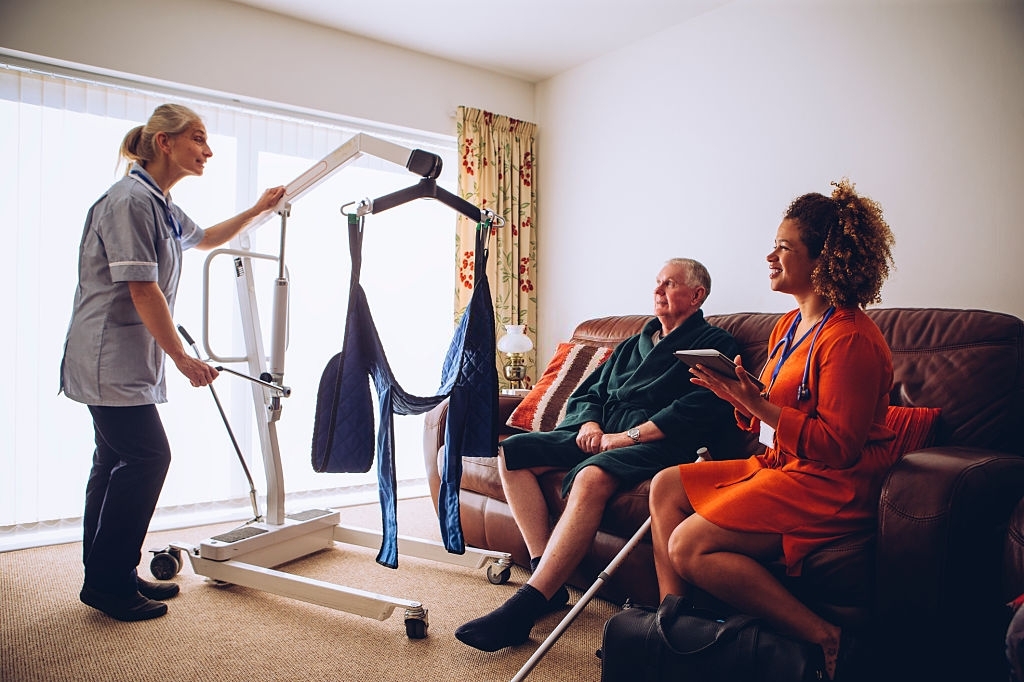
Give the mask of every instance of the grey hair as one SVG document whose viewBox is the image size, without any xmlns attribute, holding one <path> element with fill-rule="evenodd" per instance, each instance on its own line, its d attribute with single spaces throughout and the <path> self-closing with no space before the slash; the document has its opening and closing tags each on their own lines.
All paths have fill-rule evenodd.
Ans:
<svg viewBox="0 0 1024 682">
<path fill-rule="evenodd" d="M 711 289 L 711 277 L 709 272 L 703 264 L 693 259 L 685 258 L 671 258 L 664 264 L 669 265 L 675 265 L 683 267 L 687 273 L 687 285 L 694 288 L 699 286 L 704 288 L 706 292 L 704 300 L 710 295 Z"/>
</svg>

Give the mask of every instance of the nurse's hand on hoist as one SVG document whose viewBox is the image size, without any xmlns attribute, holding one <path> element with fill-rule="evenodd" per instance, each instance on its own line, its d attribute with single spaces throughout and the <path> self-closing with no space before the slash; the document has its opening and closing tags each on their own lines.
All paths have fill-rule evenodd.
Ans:
<svg viewBox="0 0 1024 682">
<path fill-rule="evenodd" d="M 255 219 L 264 213 L 276 207 L 284 197 L 286 189 L 283 185 L 265 190 L 258 200 L 252 207 L 233 217 L 205 229 L 203 239 L 195 246 L 202 250 L 208 250 L 219 246 L 231 240 Z"/>
<path fill-rule="evenodd" d="M 284 186 L 279 186 L 266 189 L 254 205 L 253 210 L 257 216 L 268 210 L 275 209 L 285 195 L 286 189 Z"/>
<path fill-rule="evenodd" d="M 208 385 L 220 374 L 214 367 L 202 361 L 187 355 L 182 355 L 175 363 L 179 371 L 186 376 L 194 387 L 200 387 Z"/>
<path fill-rule="evenodd" d="M 218 371 L 213 367 L 187 354 L 178 336 L 166 300 L 157 282 L 149 281 L 129 281 L 128 286 L 132 301 L 141 320 L 159 346 L 168 356 L 195 387 L 209 385 L 218 375 Z"/>
</svg>

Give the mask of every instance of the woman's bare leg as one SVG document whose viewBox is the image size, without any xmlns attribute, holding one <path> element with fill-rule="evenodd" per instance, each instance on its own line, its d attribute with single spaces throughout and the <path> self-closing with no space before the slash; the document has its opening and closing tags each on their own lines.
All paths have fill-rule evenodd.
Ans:
<svg viewBox="0 0 1024 682">
<path fill-rule="evenodd" d="M 686 583 L 673 566 L 669 556 L 669 540 L 673 532 L 693 510 L 683 487 L 678 468 L 673 466 L 658 473 L 651 482 L 649 505 L 652 523 L 651 528 L 656 573 L 658 581 L 660 600 L 670 594 L 686 594 Z"/>
<path fill-rule="evenodd" d="M 745 613 L 765 618 L 783 633 L 822 646 L 828 677 L 834 678 L 838 654 L 841 629 L 816 614 L 791 594 L 771 573 L 762 562 L 771 560 L 781 555 L 781 536 L 770 534 L 758 534 L 729 531 L 714 525 L 694 513 L 673 531 L 668 542 L 668 558 L 677 573 L 687 582 L 700 588 Z"/>
</svg>

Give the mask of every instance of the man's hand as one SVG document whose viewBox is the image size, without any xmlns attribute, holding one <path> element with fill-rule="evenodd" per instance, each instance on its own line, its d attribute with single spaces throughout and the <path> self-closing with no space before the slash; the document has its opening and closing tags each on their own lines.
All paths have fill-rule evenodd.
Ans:
<svg viewBox="0 0 1024 682">
<path fill-rule="evenodd" d="M 603 451 L 602 445 L 605 435 L 600 425 L 595 422 L 586 422 L 580 429 L 576 438 L 576 444 L 582 451 L 588 454 L 596 454 Z"/>
<path fill-rule="evenodd" d="M 637 444 L 624 432 L 609 434 L 603 434 L 601 441 L 600 451 L 604 451 L 631 446 Z"/>
</svg>

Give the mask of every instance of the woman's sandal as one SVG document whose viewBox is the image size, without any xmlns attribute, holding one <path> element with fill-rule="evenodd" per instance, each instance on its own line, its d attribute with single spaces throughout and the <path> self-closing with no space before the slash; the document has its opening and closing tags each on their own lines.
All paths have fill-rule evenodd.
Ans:
<svg viewBox="0 0 1024 682">
<path fill-rule="evenodd" d="M 850 670 L 856 666 L 856 660 L 860 646 L 860 642 L 845 632 L 841 632 L 837 648 L 823 649 L 825 660 L 825 673 L 832 682 L 836 682 L 840 669 L 843 673 L 843 680 L 850 675 Z"/>
<path fill-rule="evenodd" d="M 835 643 L 822 646 L 824 657 L 824 662 L 825 672 L 828 680 L 835 681 L 839 657 L 839 643 Z"/>
</svg>

